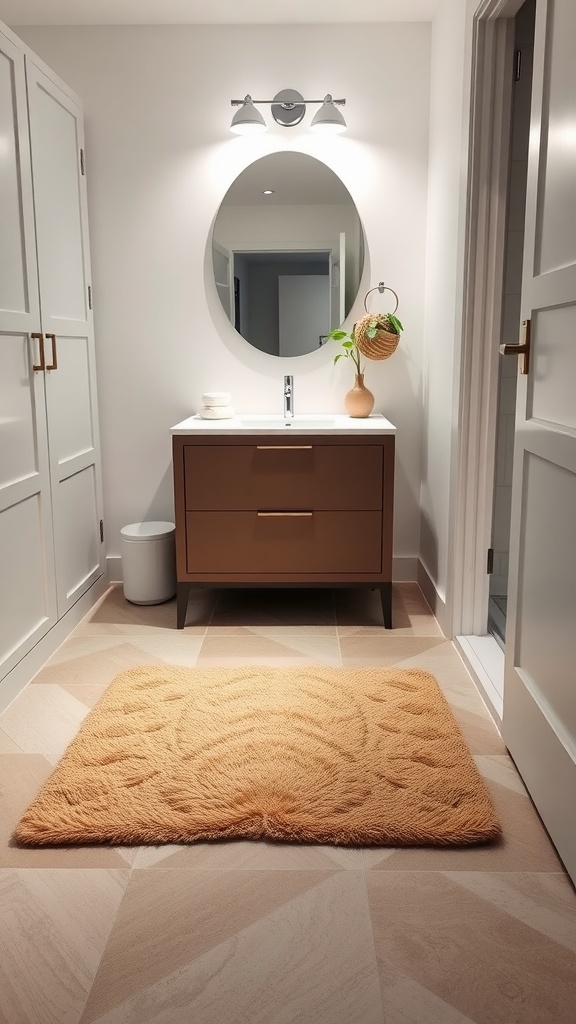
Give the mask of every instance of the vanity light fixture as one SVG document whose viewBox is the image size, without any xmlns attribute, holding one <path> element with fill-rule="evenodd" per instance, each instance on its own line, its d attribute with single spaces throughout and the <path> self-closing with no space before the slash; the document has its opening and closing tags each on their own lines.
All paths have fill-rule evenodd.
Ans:
<svg viewBox="0 0 576 1024">
<path fill-rule="evenodd" d="M 246 95 L 243 101 L 232 101 L 234 106 L 235 104 L 241 107 L 234 115 L 230 126 L 230 130 L 235 133 L 244 135 L 261 133 L 267 130 L 265 121 L 262 115 L 255 107 L 252 99 L 250 95 Z"/>
<path fill-rule="evenodd" d="M 346 99 L 335 99 L 328 93 L 323 100 L 305 100 L 301 94 L 294 90 L 287 89 L 280 92 L 271 100 L 253 100 L 250 95 L 246 95 L 243 100 L 231 100 L 231 105 L 241 108 L 234 114 L 229 130 L 237 134 L 249 134 L 266 131 L 266 124 L 262 115 L 253 104 L 270 105 L 272 115 L 277 124 L 286 127 L 291 127 L 300 123 L 305 115 L 307 104 L 320 104 L 321 108 L 314 116 L 310 126 L 312 131 L 332 134 L 345 131 L 347 126 L 344 117 L 337 107 L 345 105 Z"/>
<path fill-rule="evenodd" d="M 341 112 L 337 108 L 335 104 L 341 101 L 334 101 L 329 93 L 324 99 L 322 107 L 316 113 L 313 118 L 310 126 L 310 130 L 317 133 L 336 134 L 345 131 L 347 127 L 346 122 Z"/>
</svg>

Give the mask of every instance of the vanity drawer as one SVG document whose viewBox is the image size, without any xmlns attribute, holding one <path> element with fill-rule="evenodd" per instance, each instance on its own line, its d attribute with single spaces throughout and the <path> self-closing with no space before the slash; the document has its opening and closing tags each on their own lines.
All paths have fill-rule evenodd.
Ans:
<svg viewBox="0 0 576 1024">
<path fill-rule="evenodd" d="M 188 512 L 186 516 L 186 548 L 187 572 L 191 574 L 312 573 L 380 573 L 382 565 L 382 517 L 379 511 L 347 512 L 317 512 L 268 514 L 260 512 Z"/>
<path fill-rule="evenodd" d="M 382 506 L 383 449 L 381 445 L 315 445 L 313 439 L 294 438 L 294 445 L 274 444 L 274 440 L 268 437 L 258 444 L 227 446 L 185 445 L 184 450 L 185 494 L 186 509 L 190 511 L 215 510 L 313 509 L 332 510 L 380 510 Z"/>
</svg>

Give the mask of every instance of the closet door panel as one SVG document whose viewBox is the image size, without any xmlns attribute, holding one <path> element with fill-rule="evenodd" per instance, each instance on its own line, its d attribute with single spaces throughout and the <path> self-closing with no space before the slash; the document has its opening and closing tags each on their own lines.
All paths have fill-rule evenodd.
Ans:
<svg viewBox="0 0 576 1024">
<path fill-rule="evenodd" d="M 58 508 L 55 517 L 55 543 L 59 556 L 57 564 L 57 583 L 59 608 L 73 604 L 86 589 L 100 574 L 100 550 L 99 525 L 95 518 L 97 484 L 93 464 L 71 470 L 69 465 L 62 468 L 62 474 L 58 484 Z"/>
<path fill-rule="evenodd" d="M 46 362 L 51 365 L 55 355 L 58 369 L 46 371 L 46 387 L 51 460 L 58 475 L 62 465 L 94 449 L 96 433 L 91 396 L 89 345 L 86 337 L 74 337 L 56 336 L 55 348 L 51 338 L 46 340 Z"/>
<path fill-rule="evenodd" d="M 55 336 L 57 370 L 46 370 L 46 403 L 48 422 L 56 560 L 56 574 L 59 615 L 63 614 L 102 573 L 100 531 L 100 485 L 96 458 L 98 429 L 96 406 L 92 399 L 92 382 L 94 370 L 91 346 L 88 338 Z M 54 357 L 50 338 L 47 343 L 46 358 L 48 363 Z"/>
<path fill-rule="evenodd" d="M 0 225 L 0 322 L 4 330 L 37 331 L 40 322 L 38 300 L 38 276 L 34 232 L 34 209 L 32 197 L 32 181 L 24 57 L 4 34 L 0 32 L 0 138 L 2 145 L 0 164 Z"/>
<path fill-rule="evenodd" d="M 0 676 L 11 670 L 56 621 L 56 609 L 50 487 L 46 433 L 43 374 L 32 370 L 33 348 L 27 334 L 0 332 L 0 560 L 2 584 L 0 588 Z"/>
<path fill-rule="evenodd" d="M 37 442 L 38 418 L 44 419 L 44 408 L 42 380 L 39 381 L 40 409 L 38 405 L 35 384 L 30 365 L 30 341 L 27 334 L 21 334 L 2 332 L 0 346 L 0 493 L 16 483 L 33 477 L 39 473 Z M 45 434 L 45 424 L 40 422 L 40 430 Z"/>
<path fill-rule="evenodd" d="M 36 217 L 42 326 L 47 337 L 45 383 L 53 509 L 58 613 L 61 617 L 103 572 L 103 546 L 99 538 L 102 509 L 98 414 L 92 312 L 88 304 L 89 262 L 86 191 L 80 156 L 83 143 L 81 107 L 29 60 L 27 71 L 32 156 L 34 169 L 34 200 Z"/>
<path fill-rule="evenodd" d="M 55 321 L 86 322 L 88 310 L 84 260 L 84 245 L 79 174 L 80 148 L 78 111 L 72 101 L 29 61 L 27 71 L 32 153 L 34 172 L 34 194 L 42 319 L 45 332 L 53 331 Z"/>
<path fill-rule="evenodd" d="M 19 169 L 19 140 L 17 130 L 18 98 L 17 91 L 20 83 L 17 77 L 14 49 L 7 39 L 0 35 L 0 138 L 2 145 L 0 164 L 0 209 L 2 213 L 2 243 L 0 247 L 0 308 L 4 311 L 28 313 L 28 290 L 26 270 L 26 246 L 21 216 L 22 208 L 22 194 Z"/>
<path fill-rule="evenodd" d="M 0 178 L 0 325 L 6 330 L 34 331 L 39 329 L 38 283 L 35 250 L 34 219 L 27 110 L 24 56 L 4 34 L 0 31 L 0 137 L 1 143 Z"/>
<path fill-rule="evenodd" d="M 43 557 L 44 551 L 43 521 L 45 517 L 44 500 L 41 492 L 27 494 L 0 512 L 0 563 L 2 567 L 3 582 L 0 603 L 0 672 L 2 676 L 12 669 L 47 631 L 54 622 L 50 572 Z"/>
</svg>

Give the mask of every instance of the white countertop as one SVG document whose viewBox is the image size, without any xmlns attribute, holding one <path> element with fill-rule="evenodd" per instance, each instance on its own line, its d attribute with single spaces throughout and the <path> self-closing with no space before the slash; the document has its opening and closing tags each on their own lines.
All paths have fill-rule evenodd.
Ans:
<svg viewBox="0 0 576 1024">
<path fill-rule="evenodd" d="M 205 419 L 196 413 L 171 428 L 171 435 L 215 435 L 236 435 L 241 434 L 252 435 L 256 433 L 284 435 L 288 433 L 329 435 L 368 434 L 396 434 L 396 427 L 381 414 L 373 414 L 366 418 L 354 418 L 344 414 L 307 414 L 295 415 L 292 419 L 272 414 L 239 414 L 232 418 L 219 420 Z"/>
</svg>

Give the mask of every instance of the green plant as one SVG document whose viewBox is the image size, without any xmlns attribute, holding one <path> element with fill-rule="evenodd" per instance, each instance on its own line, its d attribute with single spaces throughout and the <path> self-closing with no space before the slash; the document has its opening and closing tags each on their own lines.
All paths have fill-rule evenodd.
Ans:
<svg viewBox="0 0 576 1024">
<path fill-rule="evenodd" d="M 335 355 L 333 362 L 335 364 L 343 357 L 352 359 L 358 375 L 364 372 L 361 362 L 361 356 L 360 351 L 357 347 L 354 335 L 354 330 L 348 333 L 340 329 L 335 329 L 327 335 L 331 340 L 341 341 L 343 351 Z"/>
<path fill-rule="evenodd" d="M 374 315 L 371 319 L 366 332 L 367 337 L 374 338 L 378 330 L 382 329 L 394 334 L 400 335 L 403 330 L 403 326 L 399 319 L 392 313 Z"/>
</svg>

